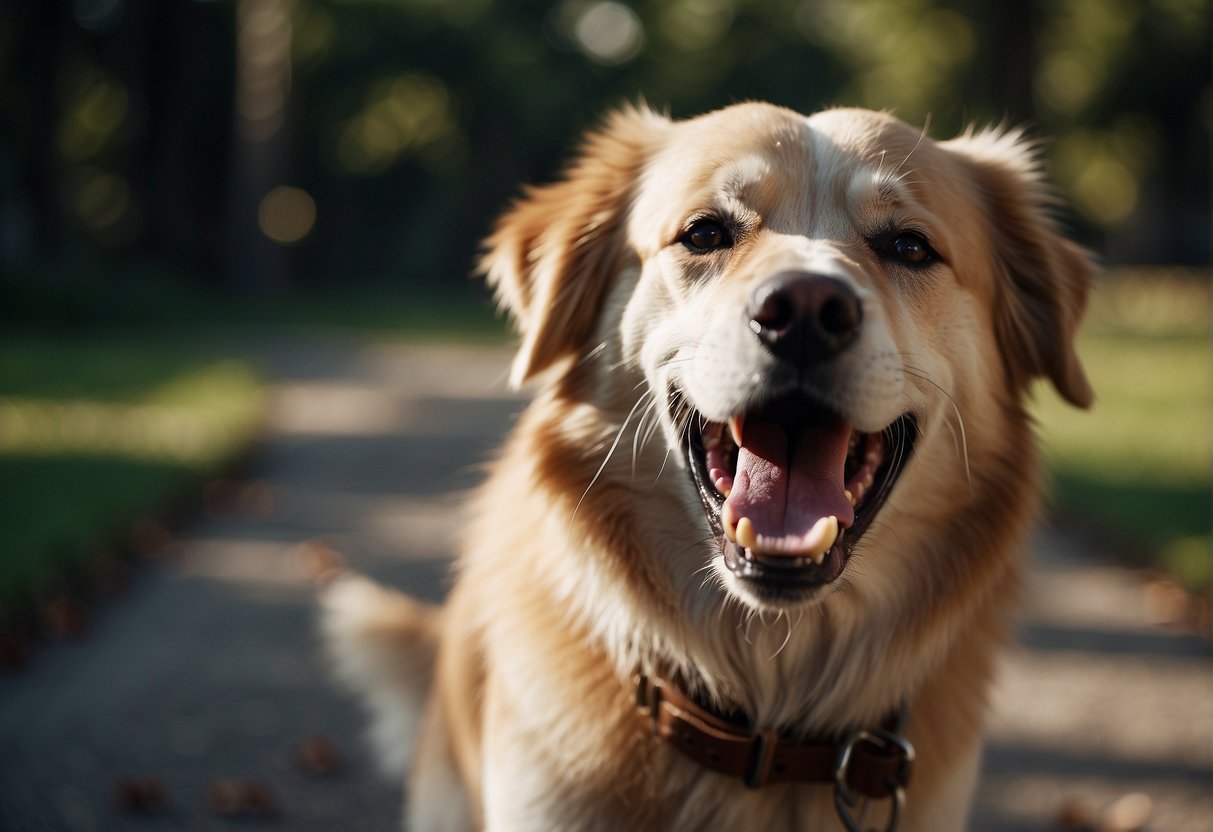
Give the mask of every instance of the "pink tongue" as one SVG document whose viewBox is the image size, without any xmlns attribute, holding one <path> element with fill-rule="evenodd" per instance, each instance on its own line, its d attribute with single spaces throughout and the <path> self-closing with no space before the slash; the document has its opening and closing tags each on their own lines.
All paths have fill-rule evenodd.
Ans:
<svg viewBox="0 0 1213 832">
<path fill-rule="evenodd" d="M 836 516 L 841 527 L 850 527 L 854 520 L 854 509 L 844 493 L 845 464 L 851 427 L 843 421 L 800 428 L 789 448 L 789 433 L 782 424 L 754 420 L 746 422 L 732 489 L 724 507 L 735 522 L 748 517 L 760 541 L 789 541 L 802 539 L 822 517 Z M 795 551 L 775 550 L 772 543 L 771 553 L 795 555 Z"/>
</svg>

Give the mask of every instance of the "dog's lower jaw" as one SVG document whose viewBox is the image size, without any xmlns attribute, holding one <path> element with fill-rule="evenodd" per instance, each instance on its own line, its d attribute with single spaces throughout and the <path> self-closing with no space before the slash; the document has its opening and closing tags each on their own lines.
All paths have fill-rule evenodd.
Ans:
<svg viewBox="0 0 1213 832">
<path fill-rule="evenodd" d="M 715 560 L 714 568 L 731 592 L 749 606 L 757 610 L 781 613 L 814 605 L 838 589 L 835 582 L 841 575 L 845 566 L 845 558 L 840 547 L 833 547 L 826 553 L 822 563 L 817 565 L 785 569 L 774 565 L 763 565 L 742 547 L 723 538 L 720 542 L 722 552 Z M 814 577 L 806 580 L 794 573 L 811 570 Z M 781 575 L 782 570 L 793 574 Z"/>
</svg>

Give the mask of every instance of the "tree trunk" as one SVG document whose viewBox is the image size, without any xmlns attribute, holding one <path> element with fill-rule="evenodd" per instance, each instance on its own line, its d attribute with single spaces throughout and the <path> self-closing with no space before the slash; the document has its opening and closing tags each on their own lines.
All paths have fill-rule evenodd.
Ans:
<svg viewBox="0 0 1213 832">
<path fill-rule="evenodd" d="M 291 0 L 237 0 L 234 140 L 229 193 L 229 278 L 235 291 L 245 295 L 268 296 L 280 294 L 288 288 L 288 251 L 263 235 L 258 224 L 259 205 L 268 192 L 283 183 L 288 171 L 287 107 L 291 77 Z"/>
<path fill-rule="evenodd" d="M 24 139 L 25 185 L 32 207 L 32 248 L 34 256 L 45 257 L 59 255 L 63 240 L 62 220 L 60 202 L 61 180 L 56 144 L 60 118 L 57 86 L 64 40 L 67 4 L 60 2 L 38 2 L 33 4 L 32 34 L 24 43 L 25 65 L 31 67 L 26 109 L 28 121 Z"/>
<path fill-rule="evenodd" d="M 1035 106 L 1033 98 L 1033 76 L 1036 62 L 1035 27 L 1035 3 L 1031 0 L 1018 3 L 995 3 L 990 5 L 992 39 L 991 72 L 994 100 L 1003 110 L 1002 115 L 1012 124 L 1020 124 L 1035 118 Z"/>
</svg>

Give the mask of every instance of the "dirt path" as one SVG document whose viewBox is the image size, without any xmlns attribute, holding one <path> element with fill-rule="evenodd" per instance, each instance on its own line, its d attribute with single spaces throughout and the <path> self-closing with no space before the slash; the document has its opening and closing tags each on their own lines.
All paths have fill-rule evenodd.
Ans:
<svg viewBox="0 0 1213 832">
<path fill-rule="evenodd" d="M 506 355 L 499 350 L 392 346 L 335 341 L 249 344 L 277 380 L 270 429 L 251 484 L 235 496 L 235 509 L 199 520 L 177 543 L 174 554 L 143 572 L 125 597 L 101 611 L 88 637 L 41 651 L 26 672 L 0 679 L 0 830 L 191 830 L 269 827 L 294 830 L 389 830 L 397 828 L 399 793 L 375 775 L 361 741 L 362 716 L 328 681 L 316 645 L 310 568 L 322 539 L 361 571 L 428 597 L 439 598 L 458 520 L 459 493 L 478 481 L 478 469 L 522 405 L 503 385 Z M 1008 658 L 996 698 L 990 750 L 973 830 L 1047 830 L 1064 801 L 1081 797 L 1098 809 L 1129 792 L 1141 792 L 1153 799 L 1153 829 L 1164 832 L 1213 830 L 1213 656 L 1207 644 L 1148 625 L 1133 576 L 1095 563 L 1063 537 L 1043 537 L 1022 650 Z M 332 738 L 345 760 L 335 773 L 316 778 L 294 759 L 298 745 L 319 735 Z M 269 815 L 232 820 L 219 812 L 229 801 L 223 779 L 253 782 L 245 802 L 273 804 Z M 162 808 L 142 816 L 121 807 L 147 797 L 121 779 L 148 778 L 163 792 Z"/>
<path fill-rule="evenodd" d="M 1213 650 L 1207 641 L 1152 625 L 1140 579 L 1132 572 L 1103 564 L 1075 541 L 1055 533 L 1043 535 L 1035 548 L 1028 606 L 1021 631 L 1019 648 L 1004 657 L 1000 684 L 995 692 L 983 783 L 973 830 L 1052 830 L 1061 806 L 1078 804 L 1097 817 L 1119 800 L 1122 810 L 1131 802 L 1152 804 L 1148 828 L 1157 832 L 1210 832 L 1213 828 Z"/>
</svg>

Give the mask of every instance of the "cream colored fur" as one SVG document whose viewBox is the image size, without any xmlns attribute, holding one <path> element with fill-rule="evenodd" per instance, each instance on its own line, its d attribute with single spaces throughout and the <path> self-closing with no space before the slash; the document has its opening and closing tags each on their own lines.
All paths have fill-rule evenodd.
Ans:
<svg viewBox="0 0 1213 832">
<path fill-rule="evenodd" d="M 1058 234 L 1031 149 L 1016 134 L 980 133 L 938 143 L 887 114 L 838 109 L 808 117 L 764 104 L 743 104 L 681 123 L 638 109 L 612 115 L 555 184 L 529 190 L 504 216 L 487 243 L 484 271 L 523 334 L 513 379 L 537 381 L 537 391 L 472 505 L 455 586 L 441 615 L 350 577 L 329 592 L 326 628 L 343 677 L 363 691 L 379 723 L 380 744 L 399 764 L 409 753 L 415 719 L 423 732 L 411 765 L 408 817 L 414 830 L 839 830 L 828 787 L 783 784 L 754 790 L 701 768 L 644 732 L 635 718 L 628 681 L 634 670 L 681 676 L 700 699 L 796 736 L 835 734 L 874 724 L 905 698 L 911 707 L 908 735 L 920 753 L 900 832 L 963 830 L 976 778 L 986 689 L 1020 585 L 1020 544 L 1036 511 L 1037 479 L 1032 430 L 1022 402 L 1032 379 L 1046 377 L 1077 406 L 1092 398 L 1072 345 L 1091 272 L 1087 256 Z M 830 275 L 852 287 L 863 303 L 863 336 L 844 357 L 832 406 L 862 431 L 877 431 L 906 411 L 916 415 L 920 431 L 912 459 L 838 580 L 786 605 L 760 596 L 726 569 L 685 466 L 681 402 L 719 421 L 755 402 L 772 370 L 739 313 L 758 282 L 789 269 Z M 908 270 L 873 253 L 871 237 L 885 227 L 922 229 L 942 259 L 928 271 Z M 688 222 L 701 213 L 728 214 L 741 230 L 731 250 L 705 259 L 678 241 Z"/>
</svg>

